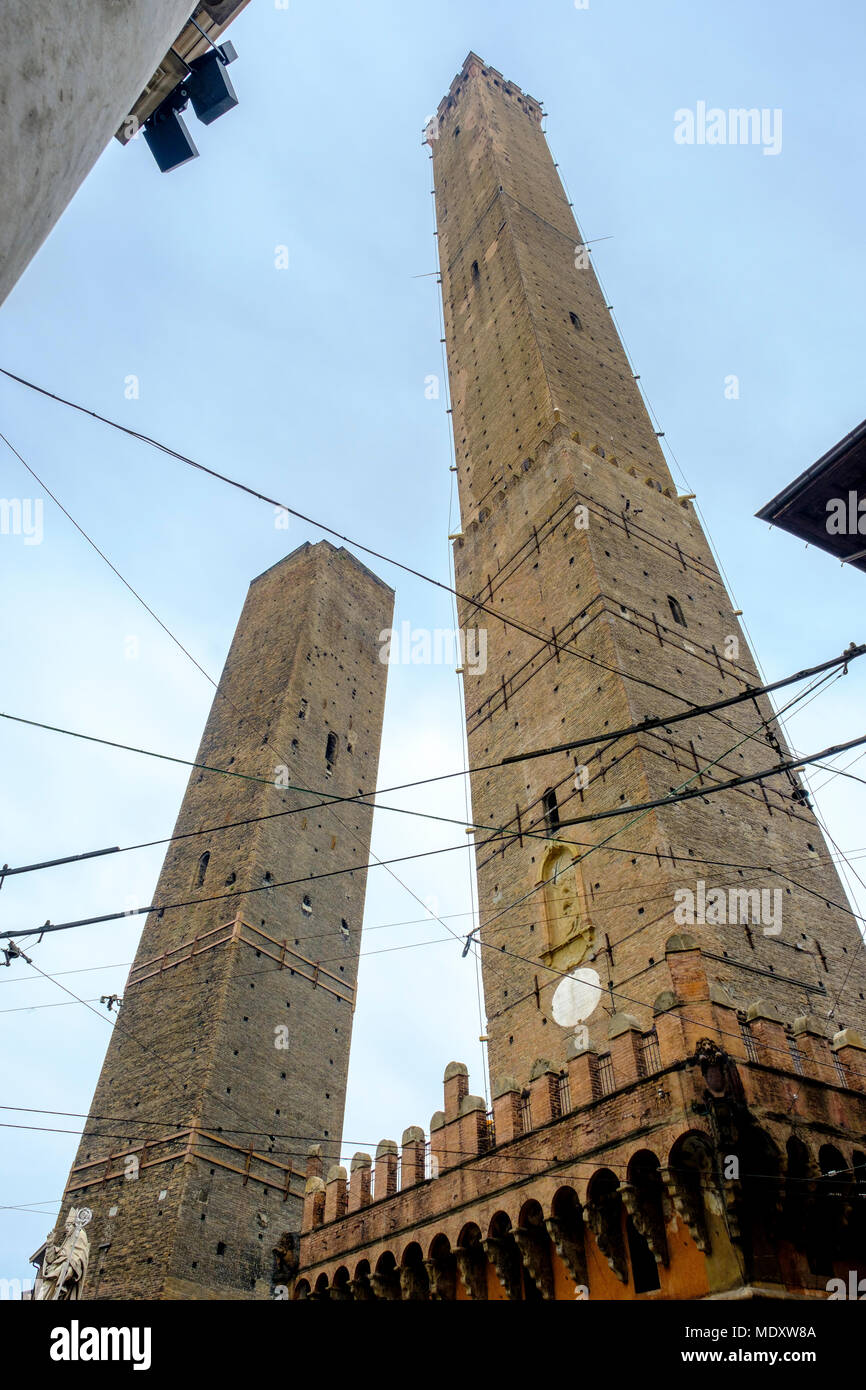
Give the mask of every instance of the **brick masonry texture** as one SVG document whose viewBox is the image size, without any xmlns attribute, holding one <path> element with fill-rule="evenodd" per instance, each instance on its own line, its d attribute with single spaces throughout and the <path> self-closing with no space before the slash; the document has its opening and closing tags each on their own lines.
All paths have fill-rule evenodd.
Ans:
<svg viewBox="0 0 866 1390">
<path fill-rule="evenodd" d="M 591 266 L 574 265 L 582 240 L 540 129 L 541 107 L 478 60 L 470 60 L 439 112 L 438 138 L 431 140 L 463 531 L 455 546 L 456 588 L 484 603 L 487 613 L 464 602 L 460 621 L 487 629 L 487 670 L 464 678 L 470 763 L 477 765 L 722 698 L 762 682 L 693 507 L 679 499 Z M 770 999 L 789 1020 L 837 999 L 840 1027 L 862 1016 L 866 975 L 856 924 L 814 815 L 800 800 L 798 779 L 781 777 L 631 819 L 564 828 L 556 839 L 574 845 L 583 862 L 570 872 L 589 947 L 581 963 L 597 969 L 615 1010 L 628 1010 L 648 1027 L 653 1000 L 670 986 L 662 947 L 673 930 L 674 892 L 695 887 L 781 890 L 783 931 L 776 937 L 739 923 L 698 928 L 716 977 L 739 1006 Z M 550 835 L 543 812 L 544 792 L 554 790 L 561 820 L 667 795 L 684 784 L 704 785 L 763 770 L 789 753 L 766 699 L 721 713 L 627 739 L 473 776 L 473 819 L 496 828 L 496 837 L 476 836 L 491 1076 L 527 1076 L 536 1057 L 563 1063 L 569 1034 L 551 1019 L 550 1001 L 562 968 L 575 964 L 575 942 L 550 956 L 559 905 L 536 886 L 549 875 Z M 598 1007 L 589 1023 L 592 1042 L 602 1043 L 607 1015 Z M 515 619 L 538 638 L 490 618 L 490 611 Z M 575 762 L 587 766 L 587 787 L 575 787 Z M 501 945 L 534 963 L 497 953 Z"/>
<path fill-rule="evenodd" d="M 329 808 L 324 797 L 351 797 L 375 787 L 387 669 L 378 659 L 377 635 L 391 620 L 394 593 L 349 553 L 324 542 L 303 545 L 252 583 L 195 761 L 239 775 L 192 771 L 175 829 L 176 839 L 168 849 L 153 901 L 166 906 L 148 916 L 64 1201 L 91 1207 L 91 1263 L 84 1295 L 89 1298 L 262 1297 L 270 1292 L 274 1248 L 283 1235 L 299 1231 L 303 1177 L 290 1172 L 314 1137 L 336 1153 L 342 1126 L 372 812 L 354 801 Z M 192 832 L 266 816 L 257 823 L 200 835 Z"/>
<path fill-rule="evenodd" d="M 369 1157 L 356 1156 L 351 1180 L 317 1153 L 310 1158 L 298 1298 L 574 1298 L 577 1283 L 593 1298 L 696 1297 L 766 1283 L 809 1297 L 864 1254 L 863 1198 L 866 978 L 861 938 L 829 849 L 797 775 L 780 774 L 720 793 L 712 785 L 768 769 L 791 755 L 766 697 L 656 730 L 604 740 L 605 733 L 738 694 L 763 683 L 691 500 L 679 497 L 544 139 L 540 104 L 470 53 L 429 129 L 462 527 L 453 549 L 462 627 L 487 629 L 487 669 L 466 667 L 463 682 L 471 767 L 473 817 L 475 840 L 493 1111 L 470 1092 L 465 1067 L 452 1062 L 445 1074 L 445 1107 L 431 1117 L 425 1167 L 419 1166 L 423 1131 L 407 1131 L 397 1174 L 396 1146 L 383 1141 L 369 1192 Z M 726 911 L 689 923 L 677 914 L 700 889 L 724 891 Z M 568 824 L 690 788 L 708 794 L 652 811 Z M 594 745 L 491 768 L 503 759 L 596 734 Z M 582 972 L 583 1002 L 567 999 L 574 971 Z M 725 1154 L 741 1163 L 742 1183 L 725 1172 Z"/>
</svg>

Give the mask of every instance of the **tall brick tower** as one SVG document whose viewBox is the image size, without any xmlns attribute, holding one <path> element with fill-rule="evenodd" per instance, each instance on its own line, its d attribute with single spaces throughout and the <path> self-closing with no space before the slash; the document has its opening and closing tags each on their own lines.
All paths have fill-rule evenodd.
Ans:
<svg viewBox="0 0 866 1390">
<path fill-rule="evenodd" d="M 462 528 L 453 551 L 467 656 L 464 672 L 492 1099 L 471 1092 L 468 1068 L 456 1059 L 444 1067 L 442 1102 L 425 1131 L 416 1124 L 344 1168 L 310 1152 L 295 1299 L 460 1301 L 770 1299 L 843 1297 L 866 1272 L 866 1052 L 862 1031 L 866 975 L 860 932 L 801 782 L 783 772 L 726 786 L 785 763 L 785 740 L 761 682 L 691 501 L 675 488 L 543 138 L 540 105 L 471 53 L 426 131 L 432 153 Z M 742 703 L 709 711 L 706 706 L 747 693 Z M 648 807 L 685 790 L 695 796 Z"/>
<path fill-rule="evenodd" d="M 486 607 L 461 604 L 462 625 L 488 628 L 487 667 L 464 678 L 470 764 L 476 766 L 713 702 L 762 683 L 694 509 L 677 491 L 544 139 L 539 103 L 470 54 L 428 130 L 433 161 L 443 297 L 463 535 L 455 544 L 456 588 Z M 476 838 L 491 1079 L 525 1075 L 540 1057 L 559 1068 L 582 1039 L 604 1057 L 618 1031 L 651 1028 L 657 1001 L 674 994 L 672 936 L 699 947 L 716 999 L 755 1018 L 796 1021 L 801 1046 L 818 1013 L 840 1031 L 863 1018 L 866 972 L 859 934 L 831 857 L 797 776 L 782 775 L 645 813 L 575 824 L 577 819 L 766 770 L 788 753 L 769 701 L 763 697 L 719 713 L 472 776 L 473 820 L 492 828 Z"/>
<path fill-rule="evenodd" d="M 83 1297 L 95 1299 L 255 1298 L 269 1295 L 276 1257 L 288 1279 L 293 1234 L 299 1230 L 303 1175 L 295 1160 L 317 1138 L 337 1152 L 341 1135 L 372 812 L 351 800 L 328 809 L 328 797 L 350 797 L 375 786 L 387 671 L 378 658 L 376 635 L 391 622 L 393 592 L 350 554 L 325 542 L 304 545 L 252 582 L 196 760 L 218 772 L 193 770 L 154 896 L 158 909 L 148 916 L 62 1207 L 90 1207 L 90 1261 Z"/>
</svg>

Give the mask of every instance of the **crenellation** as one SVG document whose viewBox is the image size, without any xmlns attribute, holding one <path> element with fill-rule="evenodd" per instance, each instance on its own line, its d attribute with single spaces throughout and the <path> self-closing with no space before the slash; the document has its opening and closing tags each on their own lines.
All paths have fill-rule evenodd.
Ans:
<svg viewBox="0 0 866 1390">
<path fill-rule="evenodd" d="M 347 1211 L 351 1213 L 369 1205 L 372 1200 L 373 1162 L 370 1154 L 359 1152 L 353 1156 L 350 1167 L 350 1179 Z"/>
<path fill-rule="evenodd" d="M 415 1184 L 421 1183 L 425 1180 L 426 1146 L 424 1131 L 419 1126 L 409 1126 L 403 1133 L 401 1142 L 400 1181 L 401 1190 Z"/>
</svg>

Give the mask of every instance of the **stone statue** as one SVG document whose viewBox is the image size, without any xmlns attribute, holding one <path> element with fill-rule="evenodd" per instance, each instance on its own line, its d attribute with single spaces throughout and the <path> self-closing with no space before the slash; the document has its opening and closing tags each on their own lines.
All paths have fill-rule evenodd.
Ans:
<svg viewBox="0 0 866 1390">
<path fill-rule="evenodd" d="M 79 1299 L 86 1274 L 90 1252 L 90 1244 L 84 1228 L 91 1218 L 92 1212 L 86 1208 L 77 1209 L 70 1207 L 65 1224 L 65 1229 L 62 1239 L 57 1240 L 57 1226 L 52 1231 L 47 1240 L 41 1267 L 36 1279 L 33 1294 L 34 1299 L 49 1301 Z"/>
</svg>

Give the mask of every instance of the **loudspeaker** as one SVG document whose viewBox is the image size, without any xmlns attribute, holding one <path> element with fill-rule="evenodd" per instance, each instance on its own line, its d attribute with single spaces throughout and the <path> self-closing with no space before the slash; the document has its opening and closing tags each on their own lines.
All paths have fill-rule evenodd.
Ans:
<svg viewBox="0 0 866 1390">
<path fill-rule="evenodd" d="M 173 93 L 152 114 L 146 121 L 143 128 L 144 139 L 162 172 L 167 172 L 197 157 L 199 153 L 183 120 L 172 104 Z"/>
<path fill-rule="evenodd" d="M 238 104 L 238 99 L 220 54 L 213 49 L 204 55 L 191 61 L 191 73 L 185 80 L 183 85 L 188 94 L 197 118 L 208 126 L 219 117 Z"/>
</svg>

